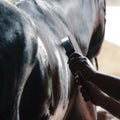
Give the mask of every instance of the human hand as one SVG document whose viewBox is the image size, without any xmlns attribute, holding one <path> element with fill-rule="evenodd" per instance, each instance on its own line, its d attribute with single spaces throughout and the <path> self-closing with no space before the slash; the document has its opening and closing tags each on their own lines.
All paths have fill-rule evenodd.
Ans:
<svg viewBox="0 0 120 120">
<path fill-rule="evenodd" d="M 69 67 L 71 71 L 74 76 L 77 74 L 81 74 L 79 75 L 83 74 L 82 75 L 86 80 L 90 80 L 88 79 L 92 78 L 92 75 L 93 77 L 96 72 L 95 68 L 93 66 L 89 60 L 85 57 L 77 53 L 73 53 L 69 58 L 68 62 L 69 66 Z"/>
<path fill-rule="evenodd" d="M 94 104 L 99 106 L 100 104 L 101 106 L 102 99 L 104 99 L 106 97 L 104 93 L 101 91 L 93 84 L 91 82 L 85 81 L 84 84 L 86 86 L 82 86 L 80 90 L 85 101 L 89 101 L 89 100 Z"/>
</svg>

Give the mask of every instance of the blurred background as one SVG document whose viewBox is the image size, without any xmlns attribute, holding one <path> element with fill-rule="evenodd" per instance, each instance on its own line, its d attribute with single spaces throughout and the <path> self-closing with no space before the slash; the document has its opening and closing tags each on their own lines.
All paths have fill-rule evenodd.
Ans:
<svg viewBox="0 0 120 120">
<path fill-rule="evenodd" d="M 99 71 L 114 75 L 120 76 L 120 62 L 119 64 L 120 60 L 120 0 L 106 0 L 107 7 L 106 10 L 106 25 L 105 38 L 104 38 L 105 40 L 102 47 L 101 51 L 98 57 Z"/>
<path fill-rule="evenodd" d="M 105 39 L 102 46 L 100 54 L 98 56 L 99 71 L 102 72 L 109 74 L 119 76 L 120 78 L 120 0 L 106 0 L 106 6 L 107 4 L 106 11 L 106 26 L 105 35 L 104 39 Z M 108 120 L 120 120 L 112 116 L 107 112 L 105 113 L 104 110 L 105 112 L 105 110 L 99 107 L 97 107 L 98 112 L 99 111 L 103 111 L 106 115 L 106 116 Z M 102 120 L 101 118 L 100 120 Z"/>
</svg>

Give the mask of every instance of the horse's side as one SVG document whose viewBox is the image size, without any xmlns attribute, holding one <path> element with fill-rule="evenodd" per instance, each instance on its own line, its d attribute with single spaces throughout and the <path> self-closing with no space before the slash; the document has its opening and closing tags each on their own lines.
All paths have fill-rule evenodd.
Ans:
<svg viewBox="0 0 120 120">
<path fill-rule="evenodd" d="M 23 81 L 19 82 L 21 86 L 20 88 L 23 89 L 26 80 L 27 80 L 21 100 L 19 96 L 20 106 L 20 120 L 42 120 L 47 119 L 60 120 L 64 119 L 68 120 L 73 119 L 77 120 L 79 119 L 92 120 L 96 120 L 96 113 L 93 106 L 90 102 L 86 103 L 83 99 L 79 91 L 79 86 L 75 84 L 73 77 L 70 72 L 67 63 L 67 58 L 64 50 L 61 45 L 61 41 L 60 40 L 64 37 L 69 36 L 72 41 L 74 47 L 76 51 L 82 54 L 87 55 L 91 49 L 90 43 L 98 40 L 98 42 L 103 39 L 98 39 L 104 34 L 104 11 L 103 9 L 105 5 L 103 0 L 99 1 L 96 0 L 91 2 L 90 0 L 84 1 L 77 0 L 73 1 L 72 0 L 66 1 L 50 1 L 32 0 L 24 1 L 24 0 L 16 5 L 28 14 L 34 23 L 36 30 L 32 30 L 34 34 L 34 31 L 38 41 L 33 44 L 38 46 L 36 47 L 33 46 L 29 48 L 31 49 L 27 49 L 23 48 L 28 52 L 24 53 L 32 58 L 31 52 L 32 54 L 35 47 L 38 50 L 33 54 L 37 56 L 35 58 L 34 55 L 32 61 L 32 66 L 26 62 L 28 69 L 30 65 L 32 70 L 30 76 L 26 72 L 25 75 L 27 76 Z M 27 25 L 23 24 L 23 33 L 27 36 L 23 42 L 27 43 L 31 46 L 26 39 L 31 35 L 31 28 L 24 28 Z M 99 29 L 97 29 L 100 25 L 100 34 L 95 34 L 95 32 L 99 33 Z M 29 21 L 27 17 L 23 15 L 23 18 Z M 95 49 L 98 51 L 101 44 Z M 97 54 L 94 52 L 91 59 Z M 25 22 L 28 26 L 32 28 L 32 26 Z M 13 84 L 14 84 L 17 79 L 14 79 Z M 33 39 L 28 39 L 31 43 L 32 40 Z M 22 10 L 21 12 L 17 14 L 22 14 Z M 17 98 L 14 98 L 12 102 Z M 19 107 L 19 101 L 17 107 Z M 95 35 L 98 36 L 94 38 Z M 3 113 L 1 111 L 0 115 Z M 27 81 L 28 75 L 29 77 Z M 16 10 L 17 8 L 12 11 Z M 17 120 L 17 118 L 14 119 Z"/>
<path fill-rule="evenodd" d="M 5 1 L 0 0 L 0 120 L 18 120 L 17 116 L 16 115 L 19 108 L 19 101 L 21 94 L 23 90 L 23 87 L 30 74 L 32 69 L 33 69 L 34 64 L 37 54 L 37 32 L 35 26 L 28 16 L 11 4 Z"/>
</svg>

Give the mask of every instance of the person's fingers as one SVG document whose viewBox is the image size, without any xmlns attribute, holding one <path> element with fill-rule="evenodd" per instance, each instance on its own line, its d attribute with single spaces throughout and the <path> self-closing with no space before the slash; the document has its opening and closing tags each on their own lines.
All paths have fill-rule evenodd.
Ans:
<svg viewBox="0 0 120 120">
<path fill-rule="evenodd" d="M 79 69 L 81 69 L 81 65 L 76 59 L 72 59 L 74 60 L 71 60 L 70 64 L 69 62 L 69 67 L 73 75 L 75 75 L 75 73 L 77 73 L 82 70 Z"/>
<path fill-rule="evenodd" d="M 84 81 L 84 86 L 80 89 L 82 90 L 80 90 L 85 101 L 89 101 L 90 100 L 93 104 L 98 105 L 100 105 L 101 101 L 101 99 L 104 95 L 103 94 L 94 84 L 90 82 Z"/>
<path fill-rule="evenodd" d="M 88 65 L 91 64 L 89 60 L 85 57 L 81 55 L 79 55 L 76 53 L 75 53 L 72 55 L 71 56 L 68 61 L 69 66 L 77 65 L 82 66 L 83 66 L 83 67 Z"/>
<path fill-rule="evenodd" d="M 75 58 L 71 58 L 68 63 L 70 68 L 76 67 L 76 69 L 80 68 L 85 66 L 84 63 L 86 60 L 86 58 L 80 57 L 73 57 Z"/>
<path fill-rule="evenodd" d="M 88 89 L 85 87 L 81 87 L 81 89 L 80 90 L 85 101 L 89 101 L 90 99 L 90 95 Z"/>
<path fill-rule="evenodd" d="M 82 59 L 83 57 L 83 56 L 77 53 L 72 53 L 74 54 L 71 54 L 68 60 L 68 64 L 74 59 L 78 59 L 76 58 Z"/>
<path fill-rule="evenodd" d="M 79 53 L 75 53 L 71 55 L 68 61 L 69 67 L 73 75 L 76 76 L 78 74 L 82 76 L 84 78 L 89 80 L 90 77 L 91 79 L 92 74 L 93 76 L 96 71 L 90 62 L 87 58 L 83 56 L 78 54 Z"/>
<path fill-rule="evenodd" d="M 69 59 L 77 57 L 81 57 L 82 55 L 78 53 L 75 52 L 69 56 Z"/>
</svg>

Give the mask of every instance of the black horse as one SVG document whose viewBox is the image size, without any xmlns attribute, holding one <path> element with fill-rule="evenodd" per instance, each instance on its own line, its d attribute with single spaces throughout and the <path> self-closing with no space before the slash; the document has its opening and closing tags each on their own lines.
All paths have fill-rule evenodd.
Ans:
<svg viewBox="0 0 120 120">
<path fill-rule="evenodd" d="M 0 84 L 0 120 L 45 120 L 49 119 L 54 120 L 63 120 L 61 119 L 70 120 L 96 120 L 96 114 L 95 107 L 89 102 L 85 103 L 79 91 L 80 86 L 76 84 L 74 79 L 68 68 L 67 61 L 68 59 L 65 53 L 64 49 L 61 44 L 61 39 L 67 36 L 69 36 L 76 51 L 86 56 L 91 60 L 97 55 L 99 51 L 102 44 L 103 40 L 105 25 L 105 0 L 45 0 L 23 0 L 15 5 L 13 5 L 5 1 L 0 0 Z"/>
</svg>

